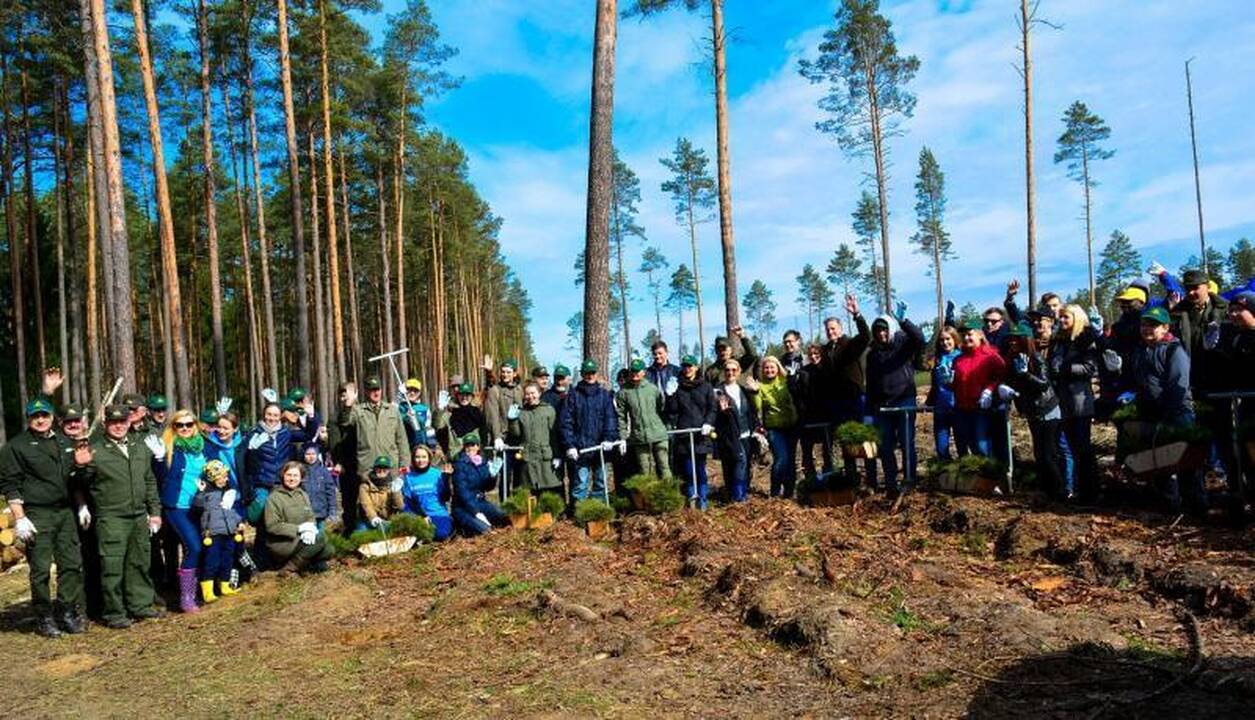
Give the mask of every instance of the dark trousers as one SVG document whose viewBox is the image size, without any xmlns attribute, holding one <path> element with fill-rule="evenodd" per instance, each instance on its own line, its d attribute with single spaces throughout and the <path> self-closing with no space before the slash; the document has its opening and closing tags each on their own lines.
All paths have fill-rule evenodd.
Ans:
<svg viewBox="0 0 1255 720">
<path fill-rule="evenodd" d="M 724 484 L 731 501 L 740 502 L 747 499 L 750 479 L 749 466 L 750 457 L 749 438 L 743 438 L 730 448 L 726 446 L 721 446 L 720 457 Z"/>
<path fill-rule="evenodd" d="M 898 491 L 897 477 L 899 469 L 896 452 L 901 447 L 904 472 L 913 486 L 917 478 L 916 469 L 916 456 L 914 444 L 916 417 L 915 412 L 876 412 L 875 425 L 880 435 L 879 458 L 883 467 L 886 490 Z M 908 408 L 915 408 L 915 401 L 913 397 L 892 404 L 891 407 Z"/>
<path fill-rule="evenodd" d="M 182 552 L 182 560 L 179 566 L 182 569 L 197 569 L 199 565 L 202 541 L 199 525 L 192 517 L 192 510 L 180 508 L 164 507 L 163 512 L 165 522 L 170 524 L 178 538 Z M 171 558 L 167 558 L 167 562 L 171 562 Z"/>
<path fill-rule="evenodd" d="M 831 426 L 826 427 L 802 428 L 799 435 L 801 452 L 801 460 L 804 475 L 812 477 L 817 476 L 814 452 L 817 445 L 822 456 L 820 466 L 825 475 L 832 472 L 834 465 L 833 445 L 831 439 Z"/>
<path fill-rule="evenodd" d="M 75 513 L 68 507 L 25 506 L 25 513 L 35 527 L 36 533 L 26 544 L 27 559 L 29 566 L 32 606 L 37 614 L 49 616 L 52 612 L 52 599 L 50 589 L 51 567 L 55 560 L 57 568 L 57 601 L 64 610 L 76 612 L 82 611 L 84 604 L 81 549 Z"/>
<path fill-rule="evenodd" d="M 235 557 L 236 544 L 232 535 L 214 535 L 211 539 L 212 543 L 204 549 L 201 559 L 200 580 L 217 580 L 223 582 L 229 582 Z"/>
<path fill-rule="evenodd" d="M 1048 493 L 1065 498 L 1069 489 L 1064 482 L 1059 451 L 1061 433 L 1060 420 L 1030 420 L 1028 423 L 1032 441 L 1035 465 L 1039 487 Z"/>
<path fill-rule="evenodd" d="M 147 515 L 141 514 L 129 517 L 103 516 L 96 519 L 100 576 L 103 600 L 103 617 L 106 621 L 124 618 L 128 615 L 151 607 L 154 601 L 154 592 L 150 572 L 151 543 Z"/>
</svg>

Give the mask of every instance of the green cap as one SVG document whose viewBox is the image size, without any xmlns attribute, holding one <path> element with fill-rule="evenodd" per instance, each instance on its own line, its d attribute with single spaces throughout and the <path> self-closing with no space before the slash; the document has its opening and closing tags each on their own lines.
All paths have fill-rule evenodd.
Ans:
<svg viewBox="0 0 1255 720">
<path fill-rule="evenodd" d="M 148 397 L 147 402 L 147 407 L 153 411 L 168 411 L 169 405 L 167 398 L 163 394 L 155 393 Z"/>
<path fill-rule="evenodd" d="M 481 445 L 481 441 L 479 432 L 476 429 L 460 437 L 461 442 L 463 446 L 470 445 L 474 445 L 478 446 Z"/>
<path fill-rule="evenodd" d="M 469 382 L 462 382 L 458 387 L 458 394 L 474 394 L 474 385 Z"/>
<path fill-rule="evenodd" d="M 560 364 L 556 364 L 553 373 L 553 377 L 570 377 L 571 373 L 570 369 L 566 365 Z"/>
<path fill-rule="evenodd" d="M 585 359 L 581 365 L 581 374 L 589 374 L 598 372 L 598 365 L 596 361 L 592 359 Z"/>
<path fill-rule="evenodd" d="M 687 354 L 681 357 L 681 366 L 693 366 L 695 367 L 699 365 L 697 358 L 691 354 Z"/>
<path fill-rule="evenodd" d="M 723 336 L 717 336 L 714 342 L 714 346 L 716 349 L 721 348 L 729 348 L 731 347 L 727 337 Z"/>
<path fill-rule="evenodd" d="M 962 324 L 962 330 L 966 331 L 977 330 L 983 331 L 983 321 L 979 318 L 973 318 L 966 321 Z"/>
<path fill-rule="evenodd" d="M 1032 337 L 1032 330 L 1026 322 L 1019 322 L 1011 328 L 1010 335 L 1013 337 L 1022 337 L 1027 338 Z"/>
<path fill-rule="evenodd" d="M 513 359 L 507 359 L 501 363 L 501 368 L 508 368 L 512 370 L 517 370 L 517 362 Z"/>
<path fill-rule="evenodd" d="M 206 407 L 201 413 L 199 417 L 200 422 L 207 425 L 214 425 L 219 421 L 220 415 L 214 407 Z"/>
<path fill-rule="evenodd" d="M 298 406 L 292 398 L 288 397 L 284 397 L 280 403 L 281 410 L 284 412 L 298 412 Z"/>
<path fill-rule="evenodd" d="M 129 416 L 128 406 L 119 404 L 111 404 L 105 410 L 105 421 L 110 422 L 128 420 Z"/>
<path fill-rule="evenodd" d="M 297 386 L 290 389 L 287 395 L 287 397 L 298 403 L 304 400 L 307 394 L 306 389 L 300 386 Z"/>
<path fill-rule="evenodd" d="M 536 367 L 531 370 L 531 377 L 535 378 L 546 377 L 550 375 L 549 371 L 545 366 L 541 365 Z"/>
<path fill-rule="evenodd" d="M 376 469 L 383 468 L 389 469 L 393 468 L 393 462 L 391 458 L 385 455 L 380 455 L 375 458 L 372 467 Z"/>
<path fill-rule="evenodd" d="M 144 396 L 137 393 L 127 393 L 122 399 L 122 403 L 133 409 L 146 406 L 146 399 Z"/>
<path fill-rule="evenodd" d="M 371 376 L 366 379 L 364 385 L 367 390 L 377 390 L 383 388 L 380 379 L 376 376 Z"/>
<path fill-rule="evenodd" d="M 644 361 L 639 358 L 634 358 L 629 365 L 629 370 L 632 372 L 641 372 L 645 370 L 646 366 Z"/>
<path fill-rule="evenodd" d="M 28 402 L 25 409 L 25 414 L 27 418 L 39 413 L 44 413 L 53 414 L 54 410 L 52 403 L 42 397 L 38 397 Z"/>
<path fill-rule="evenodd" d="M 60 416 L 62 421 L 67 421 L 80 420 L 84 418 L 83 411 L 79 405 L 71 403 L 65 405 L 62 407 Z"/>
<path fill-rule="evenodd" d="M 1162 324 L 1170 324 L 1171 321 L 1168 312 L 1162 307 L 1157 306 L 1145 310 L 1141 315 L 1141 322 L 1145 323 Z"/>
</svg>

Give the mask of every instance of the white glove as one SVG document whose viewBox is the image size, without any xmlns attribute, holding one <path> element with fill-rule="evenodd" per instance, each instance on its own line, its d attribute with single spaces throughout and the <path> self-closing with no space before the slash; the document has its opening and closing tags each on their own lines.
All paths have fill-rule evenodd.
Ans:
<svg viewBox="0 0 1255 720">
<path fill-rule="evenodd" d="M 16 521 L 15 526 L 15 533 L 17 538 L 25 542 L 30 540 L 37 531 L 34 525 L 29 518 L 24 516 Z"/>
<path fill-rule="evenodd" d="M 300 533 L 300 542 L 306 545 L 312 545 L 316 542 L 317 533 L 316 529 Z"/>
<path fill-rule="evenodd" d="M 155 435 L 149 435 L 144 438 L 144 443 L 151 452 L 155 460 L 161 461 L 165 458 L 166 447 L 159 437 Z"/>
<path fill-rule="evenodd" d="M 575 448 L 571 448 L 566 451 L 566 457 L 573 461 L 578 461 L 579 455 L 579 451 Z"/>
<path fill-rule="evenodd" d="M 223 395 L 216 403 L 215 408 L 219 415 L 224 414 L 230 410 L 233 402 L 232 398 Z"/>
<path fill-rule="evenodd" d="M 268 438 L 267 434 L 262 432 L 255 432 L 250 438 L 248 444 L 248 449 L 255 450 L 263 446 L 266 442 Z"/>
<path fill-rule="evenodd" d="M 150 532 L 150 535 L 155 535 L 160 531 L 162 524 L 162 519 L 158 516 L 149 516 L 148 520 L 148 524 Z"/>
<path fill-rule="evenodd" d="M 701 424 L 700 431 L 701 435 L 706 436 L 710 436 L 714 432 L 714 428 L 709 424 Z"/>
<path fill-rule="evenodd" d="M 1108 349 L 1103 351 L 1102 358 L 1105 366 L 1108 371 L 1112 373 L 1119 373 L 1122 369 L 1122 359 L 1118 352 L 1113 349 Z"/>
<path fill-rule="evenodd" d="M 1104 320 L 1101 314 L 1095 306 L 1091 306 L 1088 313 L 1088 317 L 1090 324 L 1094 331 L 1100 334 L 1104 331 Z"/>
<path fill-rule="evenodd" d="M 1019 396 L 1019 393 L 1011 387 L 1004 384 L 1000 384 L 997 389 L 999 398 L 1004 402 L 1008 401 Z"/>
<path fill-rule="evenodd" d="M 501 438 L 495 438 L 493 444 L 494 451 L 499 453 L 503 451 L 505 447 L 505 441 Z"/>
<path fill-rule="evenodd" d="M 263 388 L 261 392 L 263 399 L 269 403 L 273 403 L 278 401 L 278 396 L 276 391 L 271 388 Z"/>
<path fill-rule="evenodd" d="M 390 492 L 397 493 L 402 491 L 404 483 L 402 477 L 397 477 L 390 483 Z"/>
<path fill-rule="evenodd" d="M 382 527 L 385 521 L 382 517 L 376 516 L 375 518 L 371 519 L 369 524 L 374 528 L 378 529 Z"/>
<path fill-rule="evenodd" d="M 992 406 L 993 395 L 990 389 L 986 388 L 981 394 L 979 400 L 979 407 L 982 409 L 990 409 Z"/>
<path fill-rule="evenodd" d="M 627 445 L 625 440 L 621 440 L 616 443 L 620 454 L 626 454 Z"/>
<path fill-rule="evenodd" d="M 85 505 L 80 507 L 77 514 L 79 526 L 85 530 L 90 527 L 92 518 L 89 508 Z"/>
<path fill-rule="evenodd" d="M 486 525 L 491 526 L 491 523 L 482 512 L 474 514 L 476 519 L 477 519 Z"/>
<path fill-rule="evenodd" d="M 237 498 L 237 491 L 234 489 L 227 489 L 222 496 L 220 506 L 222 510 L 228 510 L 233 507 Z"/>
<path fill-rule="evenodd" d="M 520 415 L 520 408 L 518 404 L 512 403 L 507 410 L 506 416 L 508 420 L 516 420 Z"/>
<path fill-rule="evenodd" d="M 499 473 L 504 463 L 503 459 L 498 457 L 489 461 L 488 466 L 491 475 L 495 476 Z"/>
<path fill-rule="evenodd" d="M 1218 322 L 1214 321 L 1208 324 L 1204 338 L 1204 348 L 1208 350 L 1213 350 L 1219 342 L 1221 328 Z"/>
<path fill-rule="evenodd" d="M 601 449 L 606 452 L 612 451 L 616 447 L 617 443 L 616 441 L 605 441 L 601 443 Z"/>
<path fill-rule="evenodd" d="M 562 464 L 562 460 L 559 458 L 554 458 L 552 461 L 552 466 L 555 471 L 559 469 Z"/>
<path fill-rule="evenodd" d="M 407 400 L 407 396 L 404 390 L 398 390 L 396 394 L 396 401 L 398 405 L 405 403 Z"/>
<path fill-rule="evenodd" d="M 450 396 L 447 390 L 441 390 L 438 392 L 436 405 L 438 410 L 443 410 L 447 408 L 450 403 Z"/>
<path fill-rule="evenodd" d="M 1147 271 L 1152 275 L 1157 277 L 1167 272 L 1166 268 L 1162 264 L 1157 261 L 1153 261 Z"/>
<path fill-rule="evenodd" d="M 672 377 L 667 380 L 664 390 L 667 397 L 672 395 L 678 390 L 678 378 Z"/>
<path fill-rule="evenodd" d="M 297 530 L 299 534 L 304 534 L 308 532 L 316 532 L 317 530 L 316 522 L 308 521 L 298 525 Z"/>
</svg>

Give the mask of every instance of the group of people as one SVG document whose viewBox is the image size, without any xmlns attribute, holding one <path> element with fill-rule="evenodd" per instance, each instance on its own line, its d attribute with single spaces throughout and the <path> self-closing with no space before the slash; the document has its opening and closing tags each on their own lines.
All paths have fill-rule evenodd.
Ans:
<svg viewBox="0 0 1255 720">
<path fill-rule="evenodd" d="M 173 409 L 163 396 L 131 394 L 106 407 L 91 427 L 84 408 L 55 404 L 61 371 L 46 370 L 42 392 L 25 406 L 26 428 L 0 450 L 0 486 L 27 552 L 37 632 L 49 636 L 83 631 L 90 596 L 102 624 L 118 629 L 161 614 L 157 601 L 187 613 L 237 592 L 255 570 L 318 571 L 334 555 L 329 533 L 384 528 L 400 512 L 427 518 L 436 539 L 484 533 L 509 522 L 494 499 L 517 487 L 563 495 L 570 505 L 589 498 L 610 499 L 612 472 L 618 493 L 627 477 L 643 473 L 676 482 L 695 509 L 709 506 L 708 460 L 718 458 L 728 501 L 748 498 L 751 462 L 770 457 L 770 495 L 793 497 L 799 468 L 814 483 L 862 483 L 895 494 L 916 479 L 915 416 L 931 410 L 937 457 L 971 454 L 1010 460 L 1007 414 L 1013 409 L 1028 422 L 1038 482 L 1061 499 L 1091 499 L 1099 492 L 1091 426 L 1133 403 L 1140 419 L 1168 427 L 1199 422 L 1198 401 L 1213 394 L 1255 392 L 1255 292 L 1241 288 L 1224 299 L 1203 272 L 1188 271 L 1180 282 L 1155 266 L 1167 298 L 1155 300 L 1147 283 L 1133 282 L 1116 297 L 1121 316 L 1108 327 L 1099 315 L 1047 293 L 1027 312 L 1017 306 L 1018 283 L 1009 283 L 1004 304 L 959 324 L 951 306 L 931 346 L 902 303 L 868 323 L 853 296 L 844 301 L 854 334 L 835 316 L 824 320 L 825 341 L 805 345 L 797 330 L 784 333 L 781 354 L 761 356 L 740 327 L 716 341 L 712 365 L 686 354 L 674 365 L 666 342 L 653 343 L 650 361 L 634 358 L 609 381 L 594 360 L 583 360 L 575 374 L 562 365 L 532 368 L 525 379 L 514 360 L 483 364 L 484 388 L 456 375 L 428 406 L 420 380 L 408 379 L 391 403 L 378 377 L 342 385 L 332 419 L 321 418 L 307 389 L 264 390 L 259 422 L 246 429 L 228 397 L 201 412 Z M 1227 400 L 1213 403 L 1203 421 L 1213 430 L 1215 461 L 1239 495 L 1243 485 L 1232 434 L 1255 419 L 1255 403 L 1236 403 L 1236 418 Z M 859 469 L 849 457 L 837 471 L 833 429 L 851 421 L 877 428 L 878 453 Z M 1200 474 L 1164 486 L 1169 502 L 1205 506 Z M 931 375 L 925 404 L 920 407 L 916 376 Z M 52 564 L 57 568 L 56 601 L 50 595 Z"/>
</svg>

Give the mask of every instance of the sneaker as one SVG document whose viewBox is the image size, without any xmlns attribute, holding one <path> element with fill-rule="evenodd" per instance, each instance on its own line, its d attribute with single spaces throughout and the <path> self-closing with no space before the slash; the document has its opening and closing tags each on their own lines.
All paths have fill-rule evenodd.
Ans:
<svg viewBox="0 0 1255 720">
<path fill-rule="evenodd" d="M 105 622 L 105 626 L 110 629 L 119 630 L 130 628 L 133 624 L 133 622 L 130 618 L 123 616 L 124 617 L 111 618 Z"/>
<path fill-rule="evenodd" d="M 35 631 L 37 634 L 47 638 L 58 638 L 63 634 L 54 619 L 50 616 L 43 616 L 38 619 L 35 626 Z"/>
</svg>

